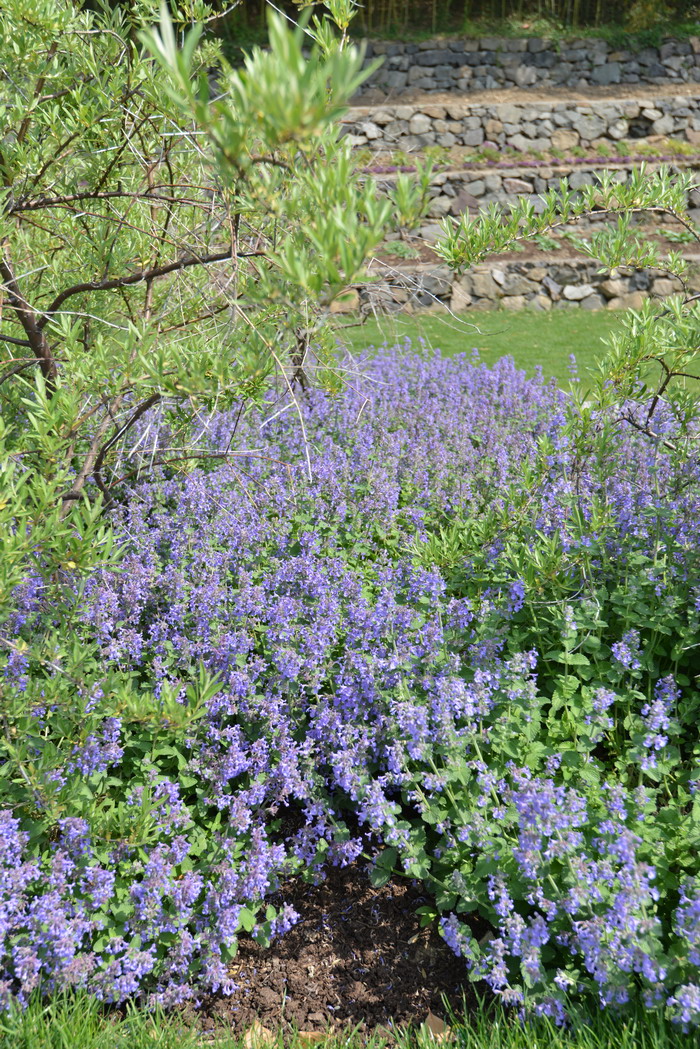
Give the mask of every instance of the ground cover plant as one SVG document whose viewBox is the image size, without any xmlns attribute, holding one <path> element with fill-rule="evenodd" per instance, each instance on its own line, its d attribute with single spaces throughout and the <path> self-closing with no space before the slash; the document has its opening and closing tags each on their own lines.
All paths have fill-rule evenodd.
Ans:
<svg viewBox="0 0 700 1049">
<path fill-rule="evenodd" d="M 44 741 L 36 760 L 5 762 L 3 795 L 13 799 L 14 816 L 5 815 L 6 993 L 76 983 L 116 1002 L 141 989 L 170 1004 L 205 986 L 233 990 L 226 971 L 238 935 L 247 930 L 263 940 L 283 932 L 295 915 L 265 912 L 263 899 L 281 876 L 376 853 L 375 879 L 398 869 L 427 883 L 446 938 L 506 1001 L 530 1001 L 558 1017 L 585 991 L 612 1005 L 640 997 L 688 1024 L 697 1016 L 697 737 L 698 556 L 694 539 L 698 502 L 697 465 L 604 416 L 592 420 L 587 442 L 573 438 L 563 391 L 501 362 L 491 370 L 468 360 L 393 354 L 366 363 L 368 381 L 338 397 L 310 395 L 304 423 L 314 453 L 314 480 L 306 479 L 298 419 L 276 406 L 239 424 L 237 439 L 259 448 L 244 470 L 231 466 L 139 486 L 121 511 L 118 530 L 129 544 L 120 571 L 94 575 L 81 594 L 72 629 L 78 637 L 96 636 L 111 670 L 155 686 L 153 717 L 131 712 L 99 671 L 71 714 L 41 700 L 55 674 L 40 682 L 19 658 L 6 667 L 6 686 L 25 704 L 17 735 Z M 16 637 L 28 639 L 48 613 L 30 577 L 17 597 Z M 213 420 L 208 435 L 214 450 L 232 442 L 237 418 L 227 413 Z M 478 943 L 470 936 L 469 915 L 475 911 L 492 924 L 493 935 Z M 199 664 L 212 676 L 198 697 L 188 682 Z M 18 824 L 32 816 L 41 861 Z"/>
<path fill-rule="evenodd" d="M 110 127 L 103 94 L 96 109 L 88 86 L 117 75 L 96 52 L 81 69 L 75 55 L 96 27 L 52 0 L 42 7 L 36 55 L 28 37 L 38 28 L 16 0 L 17 35 L 5 31 L 2 45 L 32 59 L 29 113 L 11 105 L 3 145 L 3 340 L 14 355 L 3 371 L 0 630 L 3 732 L 0 747 L 0 1002 L 4 1008 L 75 988 L 111 1005 L 137 997 L 153 1008 L 195 1000 L 205 991 L 236 993 L 231 963 L 242 935 L 267 943 L 297 921 L 292 907 L 268 902 L 283 877 L 321 878 L 325 867 L 365 857 L 376 883 L 395 875 L 421 880 L 433 899 L 423 912 L 465 962 L 465 972 L 507 1003 L 563 1021 L 583 1003 L 664 1010 L 683 1029 L 700 1019 L 698 820 L 698 427 L 690 367 L 700 331 L 698 304 L 679 297 L 632 314 L 613 345 L 597 389 L 578 398 L 504 360 L 491 369 L 468 355 L 449 360 L 403 347 L 358 362 L 318 354 L 330 373 L 307 373 L 307 350 L 327 337 L 322 313 L 380 231 L 378 206 L 332 135 L 333 89 L 351 86 L 360 57 L 334 49 L 326 23 L 306 22 L 318 45 L 307 65 L 299 33 L 273 23 L 273 48 L 229 81 L 240 108 L 213 101 L 196 55 L 197 31 L 178 42 L 169 18 L 138 40 L 160 62 L 162 83 L 117 16 L 94 37 L 137 65 L 135 98 L 159 164 L 172 133 L 185 155 L 193 142 L 234 223 L 203 224 L 233 265 L 254 251 L 245 289 L 221 302 L 253 336 L 239 361 L 231 330 L 225 344 L 173 333 L 166 319 L 174 298 L 195 329 L 204 286 L 162 284 L 161 278 L 209 264 L 167 232 L 177 197 L 164 210 L 135 136 L 123 183 L 89 137 Z M 574 200 L 565 184 L 536 217 L 530 204 L 447 225 L 440 250 L 453 268 L 599 208 L 620 221 L 589 244 L 613 265 L 663 265 L 683 282 L 683 261 L 636 240 L 628 216 L 645 206 L 684 221 L 688 177 L 640 173 L 621 188 L 606 177 Z M 151 225 L 134 260 L 122 235 L 136 213 Z M 52 104 L 58 90 L 74 121 L 62 140 Z M 89 212 L 80 210 L 68 183 L 85 183 Z M 36 188 L 50 168 L 54 197 Z M 343 38 L 348 7 L 333 3 Z M 66 207 L 69 234 L 50 216 Z M 253 232 L 242 250 L 236 219 Z M 319 159 L 337 161 L 329 183 Z M 176 269 L 161 272 L 166 244 Z M 250 102 L 252 79 L 265 104 Z"/>
</svg>

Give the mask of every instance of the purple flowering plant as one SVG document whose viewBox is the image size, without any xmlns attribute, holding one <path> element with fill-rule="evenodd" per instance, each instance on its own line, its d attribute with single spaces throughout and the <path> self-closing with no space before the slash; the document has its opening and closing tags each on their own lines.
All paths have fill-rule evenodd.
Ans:
<svg viewBox="0 0 700 1049">
<path fill-rule="evenodd" d="M 170 1005 L 210 989 L 231 993 L 230 961 L 243 934 L 267 942 L 297 920 L 290 908 L 270 908 L 268 897 L 289 874 L 321 879 L 325 867 L 365 856 L 377 884 L 394 873 L 423 880 L 435 902 L 423 911 L 465 961 L 465 978 L 487 981 L 500 998 L 562 1019 L 584 1001 L 618 1009 L 637 999 L 685 1024 L 697 1022 L 700 813 L 694 792 L 698 774 L 698 555 L 694 537 L 700 499 L 697 462 L 600 413 L 585 416 L 567 394 L 540 378 L 528 379 L 506 360 L 489 369 L 474 358 L 442 359 L 405 347 L 369 358 L 340 395 L 310 391 L 301 406 L 313 468 L 309 479 L 298 419 L 272 396 L 260 413 L 214 415 L 206 425 L 211 448 L 255 448 L 248 458 L 184 474 L 164 471 L 135 487 L 112 516 L 122 561 L 37 586 L 31 570 L 13 584 L 14 611 L 2 626 L 5 735 L 0 745 L 2 813 L 0 984 L 4 1000 L 76 985 L 115 1003 L 133 995 Z M 491 937 L 477 942 L 469 922 L 475 913 L 491 927 Z M 72 610 L 57 631 L 59 598 Z"/>
</svg>

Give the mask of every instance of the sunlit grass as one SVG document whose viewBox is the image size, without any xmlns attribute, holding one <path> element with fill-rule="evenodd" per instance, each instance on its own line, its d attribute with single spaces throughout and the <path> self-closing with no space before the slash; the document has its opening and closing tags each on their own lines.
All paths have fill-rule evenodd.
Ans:
<svg viewBox="0 0 700 1049">
<path fill-rule="evenodd" d="M 666 1022 L 658 1012 L 638 1011 L 633 1017 L 621 1018 L 603 1011 L 590 1020 L 563 1031 L 544 1018 L 523 1026 L 515 1014 L 506 1014 L 499 1007 L 481 1008 L 462 1021 L 453 1018 L 440 1033 L 421 1025 L 407 1031 L 397 1031 L 394 1036 L 349 1031 L 323 1036 L 294 1035 L 278 1031 L 274 1035 L 259 1026 L 242 1039 L 233 1037 L 222 1027 L 207 1033 L 190 1017 L 186 1020 L 177 1013 L 169 1015 L 130 1008 L 124 1014 L 105 1012 L 95 1000 L 83 994 L 61 995 L 46 1004 L 35 999 L 26 1010 L 15 1009 L 0 1015 L 0 1049 L 205 1049 L 206 1045 L 221 1049 L 309 1049 L 311 1045 L 324 1049 L 432 1049 L 438 1046 L 453 1046 L 457 1049 L 700 1049 L 700 1034 L 688 1033 Z"/>
<path fill-rule="evenodd" d="M 342 329 L 338 335 L 353 352 L 361 352 L 369 347 L 403 342 L 407 337 L 417 346 L 421 340 L 430 348 L 438 349 L 446 356 L 478 350 L 483 362 L 490 363 L 510 354 L 518 365 L 532 375 L 539 365 L 547 378 L 554 377 L 561 385 L 568 385 L 571 378 L 571 355 L 575 356 L 579 374 L 585 382 L 586 374 L 605 354 L 604 338 L 619 327 L 624 313 L 573 309 L 546 313 L 527 310 L 511 313 L 504 311 L 472 312 L 454 317 L 447 313 L 395 314 L 379 318 L 371 318 L 363 324 Z"/>
</svg>

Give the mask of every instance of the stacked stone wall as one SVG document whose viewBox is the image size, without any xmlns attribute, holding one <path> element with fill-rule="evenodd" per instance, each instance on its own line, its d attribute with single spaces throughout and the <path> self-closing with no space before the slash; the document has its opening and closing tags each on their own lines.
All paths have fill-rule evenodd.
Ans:
<svg viewBox="0 0 700 1049">
<path fill-rule="evenodd" d="M 641 140 L 654 136 L 673 137 L 700 145 L 700 98 L 679 95 L 644 99 L 499 102 L 483 103 L 457 100 L 443 104 L 431 103 L 387 105 L 351 108 L 345 123 L 351 144 L 379 151 L 417 152 L 430 146 L 483 148 L 487 144 L 528 152 L 566 151 L 576 147 L 590 147 L 604 141 Z"/>
<path fill-rule="evenodd" d="M 363 312 L 408 311 L 427 308 L 450 309 L 454 312 L 500 308 L 513 311 L 526 308 L 542 311 L 569 309 L 599 310 L 604 309 L 640 308 L 647 297 L 661 299 L 683 292 L 680 283 L 663 272 L 651 270 L 600 272 L 599 262 L 587 259 L 564 259 L 557 261 L 500 262 L 478 265 L 460 277 L 444 266 L 426 265 L 388 271 L 383 279 L 361 287 L 357 303 L 349 304 L 348 309 L 360 308 Z M 700 292 L 700 276 L 697 257 L 693 262 L 687 288 L 692 292 Z"/>
<path fill-rule="evenodd" d="M 368 45 L 367 62 L 379 56 L 383 58 L 382 66 L 373 74 L 362 89 L 374 88 L 393 95 L 409 89 L 432 92 L 460 92 L 508 88 L 533 89 L 556 86 L 581 88 L 619 84 L 658 84 L 700 81 L 700 38 L 694 37 L 687 41 L 668 40 L 659 47 L 647 47 L 637 51 L 615 49 L 602 39 L 576 39 L 555 45 L 551 41 L 535 37 L 523 39 L 499 38 L 432 40 L 419 43 L 373 42 Z"/>
</svg>

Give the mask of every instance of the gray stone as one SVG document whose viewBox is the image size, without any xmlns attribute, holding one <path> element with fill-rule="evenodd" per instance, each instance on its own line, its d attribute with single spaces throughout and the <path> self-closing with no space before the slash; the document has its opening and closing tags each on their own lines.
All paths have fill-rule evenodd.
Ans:
<svg viewBox="0 0 700 1049">
<path fill-rule="evenodd" d="M 430 118 L 426 115 L 422 113 L 415 113 L 409 121 L 409 130 L 411 134 L 422 135 L 432 130 L 432 124 Z"/>
<path fill-rule="evenodd" d="M 537 76 L 534 68 L 520 64 L 513 72 L 513 79 L 517 86 L 524 87 L 533 85 L 537 81 Z"/>
<path fill-rule="evenodd" d="M 528 52 L 535 53 L 546 50 L 550 45 L 550 41 L 537 37 L 532 37 L 528 39 L 527 48 Z"/>
<path fill-rule="evenodd" d="M 510 296 L 517 295 L 525 295 L 529 293 L 535 293 L 540 289 L 537 283 L 517 273 L 508 273 L 502 283 L 503 290 L 505 294 Z"/>
<path fill-rule="evenodd" d="M 407 85 L 408 79 L 406 72 L 396 71 L 389 71 L 384 78 L 384 83 L 387 88 L 397 90 L 404 88 Z"/>
<path fill-rule="evenodd" d="M 614 122 L 609 126 L 608 131 L 609 137 L 615 140 L 619 140 L 626 137 L 629 130 L 629 126 L 626 120 L 620 119 Z"/>
<path fill-rule="evenodd" d="M 563 297 L 570 301 L 580 301 L 593 294 L 595 289 L 589 284 L 572 285 L 568 284 L 563 289 Z"/>
<path fill-rule="evenodd" d="M 549 296 L 552 300 L 557 301 L 561 298 L 562 285 L 556 282 L 551 276 L 547 275 L 541 281 L 542 286 L 547 292 Z"/>
<path fill-rule="evenodd" d="M 474 271 L 469 275 L 471 279 L 471 293 L 481 298 L 487 298 L 493 300 L 502 297 L 503 293 L 501 289 L 494 280 L 490 272 L 482 271 Z"/>
<path fill-rule="evenodd" d="M 620 82 L 621 73 L 620 64 L 617 62 L 607 62 L 596 67 L 591 75 L 591 82 L 600 85 L 608 85 Z"/>
<path fill-rule="evenodd" d="M 360 124 L 359 127 L 360 132 L 365 135 L 368 140 L 374 140 L 382 137 L 382 132 L 380 128 L 376 123 L 368 121 Z"/>
<path fill-rule="evenodd" d="M 598 310 L 604 308 L 606 305 L 606 300 L 601 294 L 593 293 L 580 301 L 580 306 L 582 309 L 593 310 Z"/>
<path fill-rule="evenodd" d="M 495 108 L 499 120 L 506 124 L 519 125 L 523 118 L 523 107 L 511 104 L 501 104 L 493 108 Z"/>
<path fill-rule="evenodd" d="M 675 124 L 673 117 L 669 115 L 666 115 L 654 121 L 652 126 L 655 134 L 664 135 L 668 135 L 673 132 Z"/>
<path fill-rule="evenodd" d="M 431 218 L 439 218 L 443 217 L 451 212 L 453 202 L 452 198 L 446 195 L 441 195 L 431 199 L 427 215 Z"/>
<path fill-rule="evenodd" d="M 484 140 L 484 134 L 483 129 L 479 128 L 480 129 L 473 129 L 466 132 L 463 137 L 464 145 L 471 146 L 479 146 Z"/>
<path fill-rule="evenodd" d="M 593 114 L 582 116 L 575 116 L 572 122 L 574 127 L 580 135 L 581 139 L 589 141 L 601 136 L 606 132 L 605 122 L 601 118 Z"/>
<path fill-rule="evenodd" d="M 506 177 L 503 180 L 503 189 L 506 193 L 515 195 L 524 194 L 530 194 L 534 191 L 532 184 L 520 178 Z"/>
<path fill-rule="evenodd" d="M 486 181 L 482 179 L 478 179 L 466 184 L 465 187 L 466 192 L 475 197 L 483 196 L 486 191 Z"/>
</svg>

